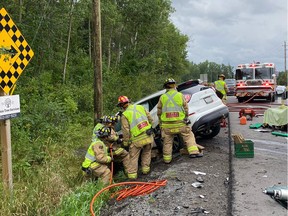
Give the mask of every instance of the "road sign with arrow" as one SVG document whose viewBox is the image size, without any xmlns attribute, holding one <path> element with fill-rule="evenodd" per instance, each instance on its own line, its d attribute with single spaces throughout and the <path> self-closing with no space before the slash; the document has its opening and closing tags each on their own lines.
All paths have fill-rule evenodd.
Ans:
<svg viewBox="0 0 288 216">
<path fill-rule="evenodd" d="M 0 86 L 4 92 L 8 94 L 19 77 L 32 58 L 34 54 L 33 50 L 31 48 L 7 12 L 3 7 L 0 11 Z"/>
</svg>

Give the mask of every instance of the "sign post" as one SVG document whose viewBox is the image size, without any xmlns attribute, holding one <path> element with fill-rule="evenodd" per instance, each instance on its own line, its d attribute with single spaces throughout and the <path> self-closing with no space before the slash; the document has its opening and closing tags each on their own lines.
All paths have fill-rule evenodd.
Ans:
<svg viewBox="0 0 288 216">
<path fill-rule="evenodd" d="M 19 97 L 8 96 L 17 80 L 34 55 L 34 53 L 21 33 L 5 9 L 3 7 L 0 11 L 0 124 L 1 142 L 2 164 L 2 171 L 3 181 L 5 189 L 10 189 L 11 192 L 13 188 L 12 171 L 12 164 L 11 141 L 10 118 L 17 117 L 20 112 L 20 108 Z"/>
</svg>

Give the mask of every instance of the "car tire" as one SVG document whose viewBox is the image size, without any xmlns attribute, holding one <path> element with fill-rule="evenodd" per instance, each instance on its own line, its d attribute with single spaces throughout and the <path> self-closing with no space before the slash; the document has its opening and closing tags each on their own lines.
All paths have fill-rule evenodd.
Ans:
<svg viewBox="0 0 288 216">
<path fill-rule="evenodd" d="M 269 102 L 275 102 L 275 94 L 271 93 L 271 95 L 270 93 L 267 99 Z"/>
<path fill-rule="evenodd" d="M 221 125 L 219 124 L 221 123 L 217 124 L 213 126 L 208 130 L 204 132 L 199 132 L 199 134 L 198 135 L 205 139 L 210 139 L 214 137 L 219 134 L 219 133 L 221 129 Z"/>
<path fill-rule="evenodd" d="M 245 102 L 243 101 L 245 100 L 241 97 L 239 97 L 237 98 L 239 103 Z"/>
</svg>

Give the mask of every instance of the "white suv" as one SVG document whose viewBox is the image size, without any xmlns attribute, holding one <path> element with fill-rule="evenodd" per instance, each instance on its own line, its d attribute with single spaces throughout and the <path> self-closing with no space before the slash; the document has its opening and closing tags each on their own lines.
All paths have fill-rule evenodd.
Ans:
<svg viewBox="0 0 288 216">
<path fill-rule="evenodd" d="M 189 80 L 189 81 L 182 83 L 178 85 L 177 90 L 182 93 L 185 97 L 189 107 L 189 118 L 191 122 L 191 129 L 196 137 L 208 138 L 212 138 L 220 133 L 222 119 L 228 117 L 229 113 L 227 106 L 219 99 L 214 91 L 210 88 L 199 84 L 198 80 Z M 154 120 L 153 126 L 156 130 L 155 142 L 157 146 L 160 151 L 162 150 L 162 146 L 160 129 L 158 124 L 157 109 L 157 104 L 161 95 L 165 93 L 166 90 L 164 89 L 148 96 L 134 103 L 143 105 L 150 113 Z M 183 142 L 177 136 L 174 143 L 173 151 L 179 151 L 183 146 Z"/>
</svg>

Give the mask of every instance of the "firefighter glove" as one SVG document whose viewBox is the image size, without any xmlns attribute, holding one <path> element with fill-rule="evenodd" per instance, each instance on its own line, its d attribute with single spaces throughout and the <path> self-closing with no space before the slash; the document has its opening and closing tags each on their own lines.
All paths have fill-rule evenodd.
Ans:
<svg viewBox="0 0 288 216">
<path fill-rule="evenodd" d="M 185 118 L 184 121 L 186 125 L 192 124 L 191 123 L 191 121 L 187 118 Z"/>
<path fill-rule="evenodd" d="M 116 144 L 122 144 L 123 143 L 123 139 L 119 138 L 118 138 L 116 142 L 118 143 Z"/>
<path fill-rule="evenodd" d="M 123 145 L 124 147 L 128 147 L 129 143 L 128 145 L 128 141 L 123 141 Z"/>
<path fill-rule="evenodd" d="M 82 167 L 83 174 L 86 175 L 91 175 L 92 173 L 92 172 L 90 168 L 86 168 Z"/>
<path fill-rule="evenodd" d="M 146 134 L 149 136 L 151 136 L 153 133 L 153 128 L 149 128 L 151 129 L 146 130 Z"/>
</svg>

